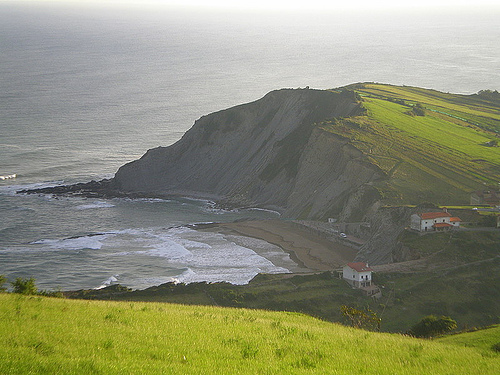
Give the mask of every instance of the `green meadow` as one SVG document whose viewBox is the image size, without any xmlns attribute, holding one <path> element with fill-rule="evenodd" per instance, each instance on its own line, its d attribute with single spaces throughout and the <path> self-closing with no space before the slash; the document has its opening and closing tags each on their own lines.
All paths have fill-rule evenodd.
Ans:
<svg viewBox="0 0 500 375">
<path fill-rule="evenodd" d="M 399 335 L 368 332 L 318 320 L 301 314 L 201 306 L 137 302 L 112 302 L 73 300 L 0 293 L 0 373 L 5 374 L 255 374 L 479 374 L 497 374 L 500 367 L 500 356 L 496 351 L 474 346 L 470 347 L 453 342 L 422 340 Z"/>
<path fill-rule="evenodd" d="M 441 93 L 433 90 L 377 84 L 358 84 L 347 87 L 354 90 L 361 96 L 366 113 L 362 116 L 340 119 L 333 119 L 320 124 L 323 129 L 349 139 L 350 143 L 364 153 L 370 162 L 380 167 L 387 177 L 376 185 L 387 204 L 416 204 L 427 201 L 439 204 L 467 204 L 471 192 L 487 186 L 498 186 L 500 179 L 500 147 L 488 146 L 489 142 L 498 140 L 498 133 L 500 129 L 500 95 L 461 95 Z M 425 111 L 425 116 L 418 116 L 412 113 L 413 106 L 419 104 Z"/>
<path fill-rule="evenodd" d="M 491 355 L 492 350 L 495 352 L 500 353 L 500 325 L 496 325 L 483 329 L 459 334 L 440 337 L 436 341 L 443 343 L 467 347 L 473 347 L 482 351 L 486 356 Z"/>
</svg>

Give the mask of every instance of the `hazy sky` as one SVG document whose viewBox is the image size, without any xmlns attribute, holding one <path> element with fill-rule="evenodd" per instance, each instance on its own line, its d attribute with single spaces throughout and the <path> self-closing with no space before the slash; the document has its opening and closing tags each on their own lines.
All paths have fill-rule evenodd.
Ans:
<svg viewBox="0 0 500 375">
<path fill-rule="evenodd" d="M 400 9 L 423 8 L 447 8 L 451 10 L 457 10 L 457 8 L 472 7 L 491 7 L 500 8 L 500 1 L 496 0 L 416 0 L 412 1 L 404 0 L 356 0 L 352 1 L 346 0 L 98 0 L 34 0 L 40 2 L 74 2 L 87 3 L 91 2 L 108 3 L 133 3 L 140 4 L 153 3 L 169 5 L 222 8 L 265 9 L 345 9 Z"/>
<path fill-rule="evenodd" d="M 397 7 L 401 8 L 410 7 L 426 7 L 445 6 L 454 7 L 467 5 L 492 4 L 497 4 L 499 0 L 420 0 L 416 1 L 386 0 L 357 0 L 353 1 L 339 0 L 235 0 L 162 0 L 155 0 L 163 3 L 178 4 L 207 5 L 228 7 L 263 8 L 323 8 L 361 8 L 368 7 L 372 8 L 389 7 Z"/>
</svg>

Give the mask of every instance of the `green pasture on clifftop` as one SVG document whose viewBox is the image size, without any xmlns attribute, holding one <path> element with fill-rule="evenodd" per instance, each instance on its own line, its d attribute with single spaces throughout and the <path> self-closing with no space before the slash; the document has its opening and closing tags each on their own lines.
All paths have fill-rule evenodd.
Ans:
<svg viewBox="0 0 500 375">
<path fill-rule="evenodd" d="M 362 104 L 366 111 L 364 115 L 340 119 L 333 119 L 320 124 L 323 129 L 348 139 L 350 143 L 365 154 L 369 161 L 380 167 L 388 177 L 376 185 L 387 204 L 416 204 L 428 201 L 438 204 L 467 204 L 472 191 L 492 186 L 497 187 L 500 180 L 500 149 L 498 145 L 500 126 L 500 94 L 489 92 L 472 95 L 462 95 L 443 93 L 433 90 L 418 88 L 366 83 L 353 85 L 346 87 L 358 93 L 362 99 Z M 417 115 L 413 109 L 418 105 L 422 110 L 424 115 Z"/>
</svg>

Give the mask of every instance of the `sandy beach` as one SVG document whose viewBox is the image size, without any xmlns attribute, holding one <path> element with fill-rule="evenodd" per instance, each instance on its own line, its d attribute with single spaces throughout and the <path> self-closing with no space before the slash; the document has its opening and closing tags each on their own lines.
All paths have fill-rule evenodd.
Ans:
<svg viewBox="0 0 500 375">
<path fill-rule="evenodd" d="M 312 271 L 326 271 L 336 269 L 353 260 L 356 254 L 356 250 L 337 242 L 327 240 L 290 221 L 274 220 L 264 220 L 262 221 L 247 221 L 231 223 L 220 223 L 209 229 L 228 234 L 237 234 L 260 239 L 282 248 L 285 252 L 289 253 L 291 258 L 300 266 Z"/>
</svg>

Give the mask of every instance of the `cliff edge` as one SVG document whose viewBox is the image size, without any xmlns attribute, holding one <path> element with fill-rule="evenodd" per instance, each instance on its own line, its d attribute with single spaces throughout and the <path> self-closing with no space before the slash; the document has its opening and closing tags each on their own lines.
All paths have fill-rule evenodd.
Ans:
<svg viewBox="0 0 500 375">
<path fill-rule="evenodd" d="M 121 167 L 113 179 L 113 187 L 121 192 L 156 195 L 161 194 L 175 194 L 210 198 L 233 205 L 266 207 L 278 209 L 287 217 L 302 218 L 325 218 L 329 216 L 339 216 L 346 221 L 359 219 L 365 209 L 379 199 L 377 192 L 369 183 L 384 177 L 384 173 L 376 166 L 368 162 L 364 154 L 350 144 L 349 139 L 321 130 L 317 124 L 333 118 L 342 118 L 359 115 L 364 111 L 358 95 L 352 91 L 346 90 L 339 92 L 305 89 L 284 89 L 271 92 L 255 102 L 241 105 L 205 116 L 196 121 L 193 127 L 176 143 L 168 147 L 160 147 L 150 150 L 142 157 Z"/>
</svg>

